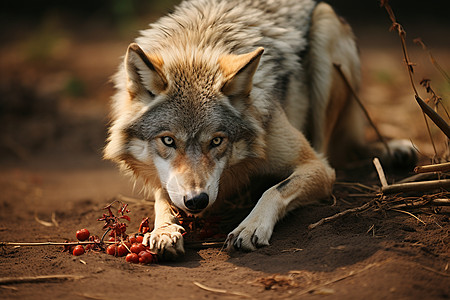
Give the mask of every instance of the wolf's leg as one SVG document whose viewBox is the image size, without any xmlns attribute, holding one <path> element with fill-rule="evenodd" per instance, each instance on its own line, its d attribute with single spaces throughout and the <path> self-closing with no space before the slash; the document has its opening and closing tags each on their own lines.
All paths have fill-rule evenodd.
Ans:
<svg viewBox="0 0 450 300">
<path fill-rule="evenodd" d="M 270 172 L 281 174 L 281 172 L 286 174 L 286 170 L 292 170 L 288 178 L 267 190 L 261 197 L 251 213 L 243 220 L 239 226 L 228 235 L 227 242 L 228 249 L 233 248 L 248 250 L 253 250 L 259 246 L 268 245 L 275 223 L 289 211 L 299 206 L 311 203 L 330 195 L 335 178 L 335 173 L 325 160 L 315 153 L 303 135 L 291 125 L 285 115 L 275 110 L 272 116 L 272 121 L 268 128 L 266 139 L 267 143 L 266 164 L 265 168 Z"/>
<path fill-rule="evenodd" d="M 362 110 L 352 96 L 344 81 L 333 65 L 337 63 L 352 87 L 357 93 L 360 83 L 360 63 L 358 50 L 352 30 L 346 22 L 338 16 L 328 4 L 321 2 L 316 7 L 312 16 L 310 34 L 310 49 L 307 60 L 310 85 L 310 91 L 312 114 L 312 145 L 318 152 L 327 154 L 329 160 L 334 167 L 345 167 L 351 161 L 375 157 L 379 157 L 385 166 L 408 168 L 415 165 L 417 158 L 416 152 L 410 142 L 403 140 L 393 140 L 389 142 L 390 155 L 380 143 L 366 143 L 365 138 L 365 130 L 367 123 Z"/>
<path fill-rule="evenodd" d="M 167 194 L 163 189 L 158 189 L 155 193 L 155 217 L 154 230 L 144 236 L 143 245 L 150 245 L 150 250 L 158 254 L 158 256 L 164 259 L 174 259 L 184 254 L 183 238 L 182 233 L 185 230 L 181 226 L 177 224 L 177 219 L 174 215 L 170 207 Z"/>
<path fill-rule="evenodd" d="M 272 234 L 276 222 L 284 216 L 289 211 L 301 205 L 314 202 L 316 199 L 328 196 L 331 192 L 331 188 L 334 181 L 334 171 L 318 158 L 305 163 L 297 167 L 293 173 L 286 179 L 265 192 L 249 215 L 243 220 L 239 226 L 228 235 L 227 244 L 228 249 L 232 248 L 246 250 L 253 250 L 260 246 L 269 245 L 269 240 Z"/>
</svg>

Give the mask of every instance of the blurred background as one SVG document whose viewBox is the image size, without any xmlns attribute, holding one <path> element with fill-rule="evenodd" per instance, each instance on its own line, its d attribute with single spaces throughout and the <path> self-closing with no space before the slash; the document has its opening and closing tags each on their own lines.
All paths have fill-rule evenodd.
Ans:
<svg viewBox="0 0 450 300">
<path fill-rule="evenodd" d="M 0 166 L 41 164 L 74 165 L 99 163 L 106 134 L 109 97 L 113 94 L 113 87 L 109 80 L 114 73 L 128 44 L 138 35 L 138 31 L 168 12 L 180 1 L 173 0 L 123 0 L 71 1 L 43 0 L 39 1 L 1 1 L 0 9 Z M 434 150 L 430 145 L 421 114 L 413 100 L 413 94 L 403 61 L 400 44 L 397 34 L 389 31 L 391 23 L 385 11 L 376 0 L 355 1 L 329 0 L 339 13 L 352 25 L 360 45 L 363 75 L 362 98 L 384 135 L 410 139 L 419 146 L 425 156 L 433 156 Z M 412 61 L 416 63 L 416 85 L 423 78 L 430 78 L 436 92 L 445 99 L 449 95 L 450 85 L 436 70 L 430 62 L 426 52 L 412 42 L 413 38 L 421 37 L 445 70 L 449 70 L 449 55 L 450 4 L 446 1 L 423 1 L 391 0 L 390 2 L 399 22 L 405 27 Z M 446 152 L 446 144 L 438 130 L 433 128 L 440 153 Z M 424 100 L 428 95 L 421 89 Z"/>
</svg>

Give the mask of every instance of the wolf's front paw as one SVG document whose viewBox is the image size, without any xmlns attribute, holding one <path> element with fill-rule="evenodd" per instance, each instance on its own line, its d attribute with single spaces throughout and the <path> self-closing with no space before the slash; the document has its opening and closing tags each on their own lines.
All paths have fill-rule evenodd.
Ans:
<svg viewBox="0 0 450 300">
<path fill-rule="evenodd" d="M 228 235 L 226 242 L 226 246 L 228 251 L 235 249 L 237 250 L 250 251 L 256 250 L 256 248 L 269 245 L 269 240 L 272 234 L 273 229 L 273 225 L 270 224 L 270 222 L 259 222 L 255 220 L 251 221 L 246 219 L 234 230 L 230 233 Z"/>
<path fill-rule="evenodd" d="M 183 227 L 176 224 L 167 224 L 155 229 L 151 233 L 146 233 L 144 237 L 143 244 L 149 246 L 151 251 L 157 254 L 160 259 L 167 260 L 173 260 L 183 255 L 184 253 L 183 239 L 182 232 L 184 231 Z"/>
</svg>

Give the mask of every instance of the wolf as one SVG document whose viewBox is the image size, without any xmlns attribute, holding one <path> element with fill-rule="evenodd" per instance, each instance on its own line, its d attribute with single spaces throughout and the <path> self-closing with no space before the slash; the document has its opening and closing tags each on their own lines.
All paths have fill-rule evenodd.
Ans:
<svg viewBox="0 0 450 300">
<path fill-rule="evenodd" d="M 228 249 L 252 250 L 269 244 L 275 223 L 295 208 L 330 196 L 335 178 L 334 167 L 348 160 L 356 153 L 372 153 L 364 143 L 363 118 L 348 88 L 333 68 L 333 64 L 339 64 L 351 85 L 357 90 L 360 83 L 360 62 L 354 35 L 350 27 L 328 4 L 306 0 L 185 0 L 171 13 L 152 24 L 130 45 L 114 79 L 116 92 L 112 100 L 111 120 L 104 157 L 118 163 L 123 169 L 142 181 L 155 200 L 154 230 L 144 236 L 144 243 L 160 256 L 174 258 L 184 255 L 182 229 L 174 211 L 181 210 L 190 215 L 201 215 L 219 202 L 251 183 L 251 178 L 258 175 L 272 176 L 281 180 L 265 191 L 247 217 L 227 236 L 226 245 Z M 408 154 L 409 149 L 400 144 L 397 149 Z"/>
</svg>

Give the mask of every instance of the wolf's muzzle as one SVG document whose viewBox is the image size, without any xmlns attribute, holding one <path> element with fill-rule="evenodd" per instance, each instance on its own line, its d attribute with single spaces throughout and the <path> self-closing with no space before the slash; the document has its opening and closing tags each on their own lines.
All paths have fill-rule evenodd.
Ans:
<svg viewBox="0 0 450 300">
<path fill-rule="evenodd" d="M 198 195 L 188 199 L 184 196 L 184 203 L 186 207 L 189 211 L 193 213 L 197 213 L 204 209 L 208 206 L 209 202 L 209 195 L 203 192 Z"/>
</svg>

